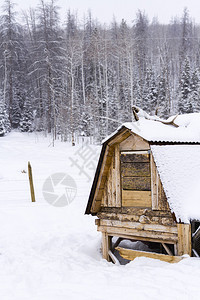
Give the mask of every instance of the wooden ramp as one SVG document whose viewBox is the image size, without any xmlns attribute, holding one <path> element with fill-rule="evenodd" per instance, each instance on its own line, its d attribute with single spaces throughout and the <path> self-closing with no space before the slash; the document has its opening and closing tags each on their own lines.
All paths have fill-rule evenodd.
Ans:
<svg viewBox="0 0 200 300">
<path fill-rule="evenodd" d="M 183 259 L 184 258 L 180 256 L 176 256 L 161 254 L 155 253 L 142 251 L 127 249 L 121 247 L 117 247 L 115 248 L 123 258 L 129 260 L 133 260 L 137 257 L 146 257 L 155 259 L 159 259 L 159 260 L 171 263 L 176 263 Z"/>
</svg>

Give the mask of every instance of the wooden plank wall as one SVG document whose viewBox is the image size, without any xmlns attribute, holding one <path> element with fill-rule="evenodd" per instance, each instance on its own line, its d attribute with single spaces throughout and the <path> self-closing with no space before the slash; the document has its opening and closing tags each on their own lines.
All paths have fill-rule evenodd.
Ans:
<svg viewBox="0 0 200 300">
<path fill-rule="evenodd" d="M 102 199 L 104 195 L 104 187 L 106 183 L 107 177 L 107 173 L 109 169 L 110 164 L 112 159 L 113 151 L 113 147 L 111 146 L 107 146 L 102 164 L 96 188 L 92 205 L 91 210 L 92 213 L 98 212 L 101 208 L 102 204 Z"/>
<path fill-rule="evenodd" d="M 151 166 L 151 191 L 152 205 L 152 209 L 155 210 L 170 210 L 169 207 L 165 193 L 159 176 L 155 162 L 152 153 L 150 158 Z"/>
<path fill-rule="evenodd" d="M 149 149 L 149 144 L 141 138 L 133 135 L 127 130 L 127 131 L 114 138 L 107 146 L 107 148 L 102 166 L 94 198 L 95 200 L 92 207 L 92 212 L 99 211 L 101 207 L 122 207 L 122 200 L 121 177 L 121 171 L 120 152 L 124 150 L 140 150 L 141 148 L 145 150 Z M 127 178 L 127 185 L 132 183 L 128 183 L 128 179 Z"/>
<path fill-rule="evenodd" d="M 105 182 L 104 189 L 101 206 L 106 207 L 121 207 L 121 188 L 120 167 L 120 159 L 119 144 L 116 144 L 113 149 L 112 156 L 109 166 L 107 178 Z"/>
<path fill-rule="evenodd" d="M 105 155 L 100 174 L 95 195 L 95 200 L 92 209 L 94 211 L 99 211 L 101 207 L 119 207 L 123 206 L 128 207 L 144 207 L 151 208 L 154 210 L 169 210 L 169 207 L 157 170 L 152 154 L 147 154 L 147 150 L 149 150 L 149 144 L 137 136 L 131 135 L 126 138 L 125 140 L 121 141 L 122 137 L 117 137 L 115 143 L 112 140 L 112 144 L 108 145 Z M 140 151 L 144 152 L 143 155 L 130 154 L 124 155 L 120 154 L 129 151 Z M 150 156 L 150 166 L 148 163 Z"/>
</svg>

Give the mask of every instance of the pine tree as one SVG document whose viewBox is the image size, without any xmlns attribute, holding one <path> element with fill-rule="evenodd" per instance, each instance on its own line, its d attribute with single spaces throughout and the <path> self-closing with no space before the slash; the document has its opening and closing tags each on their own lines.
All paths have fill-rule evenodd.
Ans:
<svg viewBox="0 0 200 300">
<path fill-rule="evenodd" d="M 169 116 L 170 109 L 169 105 L 168 96 L 167 83 L 166 68 L 164 67 L 160 76 L 159 75 L 157 80 L 158 84 L 158 104 L 157 102 L 158 115 L 163 118 L 168 118 Z"/>
<path fill-rule="evenodd" d="M 142 103 L 142 108 L 146 111 L 154 114 L 157 106 L 158 97 L 158 93 L 155 79 L 155 75 L 151 68 L 146 70 L 146 74 L 145 83 L 143 88 Z"/>
<path fill-rule="evenodd" d="M 6 133 L 10 132 L 11 128 L 9 118 L 6 107 L 3 101 L 3 96 L 0 100 L 0 136 L 4 136 Z"/>
<path fill-rule="evenodd" d="M 195 69 L 192 74 L 191 79 L 191 87 L 190 100 L 192 104 L 194 113 L 195 112 L 200 112 L 200 85 L 199 70 L 197 69 Z"/>
<path fill-rule="evenodd" d="M 14 102 L 13 100 L 11 112 L 12 116 L 12 128 L 16 129 L 18 128 L 20 124 L 21 114 L 21 108 L 20 108 L 18 100 L 15 100 Z"/>
<path fill-rule="evenodd" d="M 140 80 L 144 78 L 147 66 L 147 59 L 146 61 L 147 53 L 147 44 L 148 32 L 148 28 L 149 22 L 147 16 L 139 10 L 137 11 L 134 29 L 135 46 L 136 50 L 135 57 L 136 55 L 136 61 L 138 65 L 139 78 Z"/>
<path fill-rule="evenodd" d="M 189 60 L 187 57 L 184 62 L 183 71 L 182 71 L 180 83 L 179 88 L 179 97 L 178 108 L 180 113 L 189 113 L 193 112 L 193 109 L 190 96 L 191 92 L 191 72 Z"/>
<path fill-rule="evenodd" d="M 24 37 L 23 32 L 22 26 L 17 23 L 16 18 L 15 4 L 10 0 L 4 0 L 3 10 L 3 14 L 0 18 L 0 33 L 2 41 L 1 45 L 1 49 L 3 50 L 2 65 L 4 102 L 6 103 L 8 109 L 9 117 L 12 127 L 16 128 L 20 124 L 16 119 L 20 114 L 20 106 L 24 104 L 20 102 L 26 89 L 26 80 L 27 76 L 26 61 L 26 49 L 25 44 L 23 38 Z M 15 110 L 17 106 L 19 109 Z"/>
<path fill-rule="evenodd" d="M 185 58 L 186 60 L 188 55 L 189 56 L 193 40 L 192 37 L 193 37 L 192 26 L 193 28 L 192 23 L 189 16 L 189 12 L 187 8 L 184 8 L 183 14 L 181 22 L 181 32 L 182 38 L 181 36 L 180 54 L 180 67 L 182 66 L 182 62 Z"/>
<path fill-rule="evenodd" d="M 20 130 L 23 132 L 32 132 L 34 128 L 33 119 L 34 121 L 32 108 L 31 101 L 27 100 L 26 100 L 22 113 L 20 121 Z"/>
</svg>

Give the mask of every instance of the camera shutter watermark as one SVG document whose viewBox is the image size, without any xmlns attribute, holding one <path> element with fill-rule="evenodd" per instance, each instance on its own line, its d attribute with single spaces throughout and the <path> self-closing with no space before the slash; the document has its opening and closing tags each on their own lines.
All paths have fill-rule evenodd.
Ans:
<svg viewBox="0 0 200 300">
<path fill-rule="evenodd" d="M 43 185 L 43 190 L 42 188 L 44 198 L 47 202 L 53 206 L 58 207 L 63 207 L 68 205 L 75 199 L 77 191 L 77 186 L 75 180 L 69 175 L 65 173 L 55 173 L 48 177 L 45 181 Z"/>
</svg>

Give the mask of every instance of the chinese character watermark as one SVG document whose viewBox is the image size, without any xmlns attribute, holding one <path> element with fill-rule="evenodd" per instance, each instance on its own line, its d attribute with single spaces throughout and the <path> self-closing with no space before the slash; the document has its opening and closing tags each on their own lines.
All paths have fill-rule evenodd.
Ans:
<svg viewBox="0 0 200 300">
<path fill-rule="evenodd" d="M 84 175 L 87 177 L 88 181 L 88 182 L 92 179 L 89 173 L 92 171 L 94 174 L 96 167 L 96 162 L 99 156 L 99 152 L 90 145 L 87 143 L 86 145 L 78 149 L 75 153 L 75 157 L 69 157 L 70 160 L 72 164 L 71 163 L 71 167 L 77 167 L 79 170 L 79 175 Z"/>
</svg>

